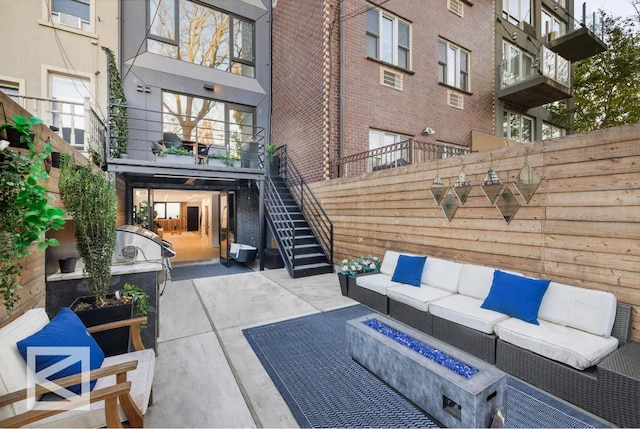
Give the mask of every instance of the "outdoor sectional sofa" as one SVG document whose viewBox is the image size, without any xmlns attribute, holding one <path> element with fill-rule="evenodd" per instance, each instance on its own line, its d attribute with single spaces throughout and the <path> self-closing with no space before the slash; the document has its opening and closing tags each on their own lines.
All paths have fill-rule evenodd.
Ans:
<svg viewBox="0 0 640 429">
<path fill-rule="evenodd" d="M 418 255 L 387 251 L 381 265 L 380 273 L 356 276 L 349 284 L 348 296 L 378 311 L 489 362 L 509 373 L 621 426 L 640 427 L 640 412 L 637 406 L 640 401 L 640 343 L 629 341 L 631 332 L 631 305 L 618 302 L 611 293 L 549 282 L 537 309 L 537 325 L 482 306 L 498 279 L 529 282 L 539 281 L 518 273 L 502 271 L 489 267 L 455 262 L 427 256 L 415 286 L 393 280 L 400 258 L 404 262 Z"/>
</svg>

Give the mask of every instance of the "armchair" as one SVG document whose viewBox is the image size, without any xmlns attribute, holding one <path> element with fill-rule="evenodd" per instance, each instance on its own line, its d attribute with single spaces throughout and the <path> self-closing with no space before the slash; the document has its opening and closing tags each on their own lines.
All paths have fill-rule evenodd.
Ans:
<svg viewBox="0 0 640 429">
<path fill-rule="evenodd" d="M 0 329 L 0 423 L 0 427 L 40 426 L 67 427 L 122 427 L 121 422 L 128 421 L 129 427 L 143 427 L 143 417 L 150 403 L 155 361 L 154 351 L 144 349 L 139 332 L 139 325 L 146 322 L 146 317 L 125 320 L 92 327 L 87 329 L 90 334 L 126 326 L 130 326 L 132 343 L 135 351 L 115 356 L 107 357 L 100 368 L 92 371 L 88 375 L 91 380 L 97 380 L 95 387 L 86 398 L 70 407 L 69 402 L 61 401 L 44 409 L 29 409 L 27 400 L 30 393 L 26 387 L 27 366 L 16 346 L 16 342 L 38 331 L 50 322 L 44 309 L 38 308 L 27 312 Z M 66 387 L 77 385 L 84 374 L 76 374 L 58 379 L 51 383 L 35 388 L 36 397 Z"/>
</svg>

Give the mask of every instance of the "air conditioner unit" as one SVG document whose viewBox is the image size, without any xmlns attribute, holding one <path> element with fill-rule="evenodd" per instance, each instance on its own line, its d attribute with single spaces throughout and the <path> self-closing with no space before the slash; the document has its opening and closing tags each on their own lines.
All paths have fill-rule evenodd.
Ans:
<svg viewBox="0 0 640 429">
<path fill-rule="evenodd" d="M 58 23 L 62 25 L 68 26 L 73 28 L 80 29 L 82 28 L 82 22 L 80 17 L 66 14 L 64 13 L 58 13 Z"/>
</svg>

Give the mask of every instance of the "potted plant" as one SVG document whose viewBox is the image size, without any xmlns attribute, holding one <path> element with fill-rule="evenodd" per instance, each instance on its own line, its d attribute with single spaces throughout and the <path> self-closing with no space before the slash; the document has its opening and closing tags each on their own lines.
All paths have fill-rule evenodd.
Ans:
<svg viewBox="0 0 640 429">
<path fill-rule="evenodd" d="M 266 152 L 269 168 L 269 172 L 270 176 L 278 176 L 280 168 L 280 159 L 279 155 L 276 155 L 276 146 L 271 143 L 266 146 Z"/>
<path fill-rule="evenodd" d="M 348 288 L 349 282 L 355 281 L 355 277 L 361 274 L 368 273 L 368 274 L 379 273 L 381 261 L 376 257 L 369 256 L 365 257 L 353 258 L 349 260 L 344 259 L 341 264 L 341 270 L 338 274 L 342 296 L 348 296 Z"/>
<path fill-rule="evenodd" d="M 51 144 L 40 142 L 43 148 L 42 152 L 36 152 L 36 144 L 33 139 L 32 126 L 41 123 L 40 119 L 32 117 L 28 120 L 20 116 L 13 116 L 14 124 L 1 124 L 0 129 L 12 129 L 20 134 L 20 139 L 25 141 L 29 149 L 28 153 L 8 149 L 9 143 L 0 139 L 0 205 L 2 212 L 0 219 L 0 290 L 7 313 L 11 314 L 15 305 L 20 298 L 17 292 L 21 287 L 18 282 L 22 269 L 21 261 L 29 255 L 32 244 L 36 243 L 39 251 L 59 244 L 55 238 L 45 238 L 45 234 L 49 229 L 60 230 L 64 224 L 64 210 L 53 207 L 48 201 L 53 198 L 39 182 L 48 179 L 49 175 L 43 168 L 44 159 L 48 157 L 51 150 Z"/>
<path fill-rule="evenodd" d="M 224 152 L 217 152 L 209 157 L 221 161 L 224 166 L 229 167 L 238 167 L 239 157 L 235 153 L 228 151 Z"/>
<path fill-rule="evenodd" d="M 177 147 L 168 147 L 165 151 L 158 154 L 158 156 L 162 158 L 168 162 L 184 164 L 194 164 L 195 162 L 193 155 L 189 150 L 181 146 Z"/>
</svg>

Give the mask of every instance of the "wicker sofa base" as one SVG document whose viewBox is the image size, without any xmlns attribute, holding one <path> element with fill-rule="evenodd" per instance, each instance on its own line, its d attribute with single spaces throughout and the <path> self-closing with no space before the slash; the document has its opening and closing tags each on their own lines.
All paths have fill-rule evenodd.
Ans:
<svg viewBox="0 0 640 429">
<path fill-rule="evenodd" d="M 429 312 L 422 311 L 403 303 L 390 299 L 389 300 L 389 316 L 398 321 L 416 329 L 429 335 L 432 335 L 432 316 Z"/>
<path fill-rule="evenodd" d="M 385 314 L 389 313 L 388 297 L 387 296 L 353 284 L 350 284 L 348 290 L 348 297 L 359 302 L 364 305 L 380 313 Z"/>
<path fill-rule="evenodd" d="M 496 343 L 497 337 L 492 334 L 487 334 L 445 319 L 436 316 L 432 316 L 432 331 L 431 335 L 492 364 L 496 363 Z"/>
</svg>

